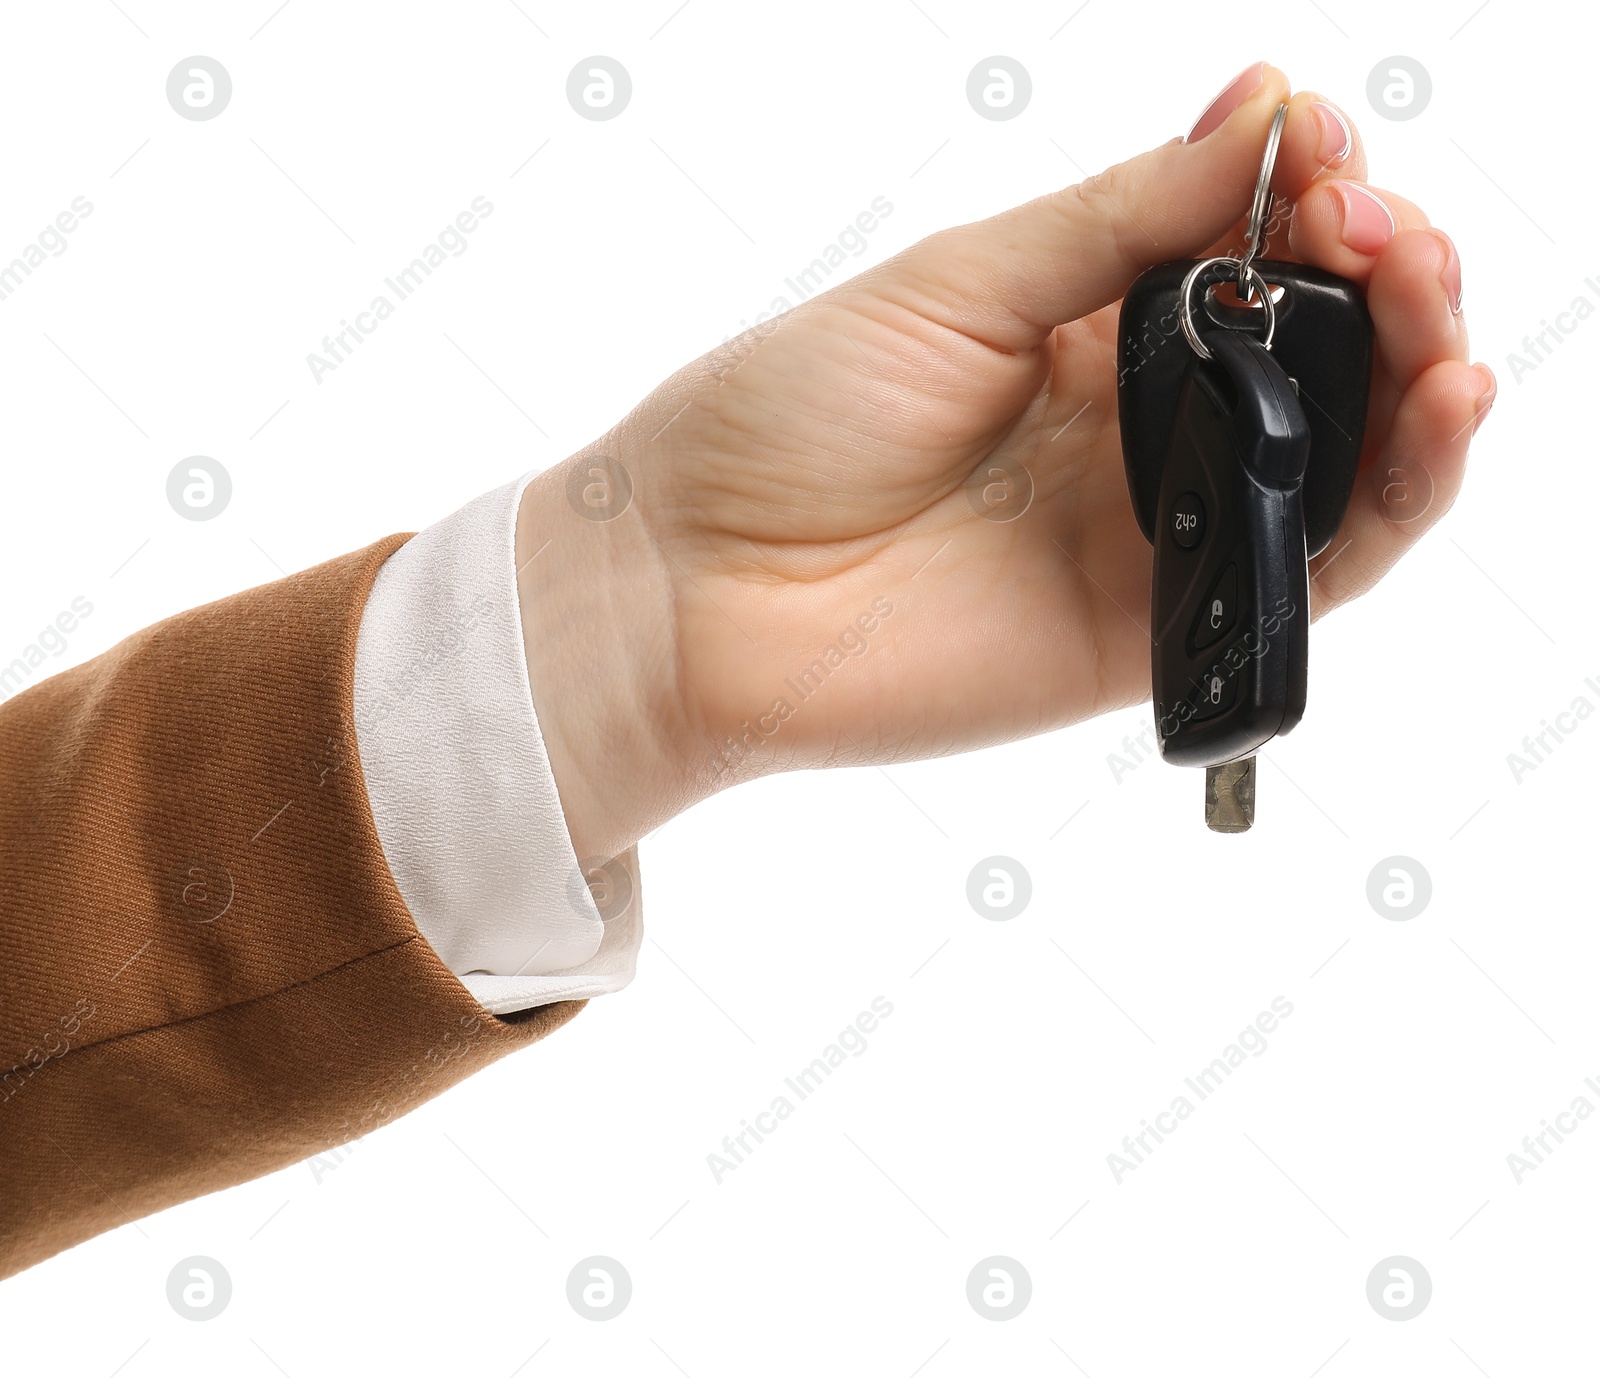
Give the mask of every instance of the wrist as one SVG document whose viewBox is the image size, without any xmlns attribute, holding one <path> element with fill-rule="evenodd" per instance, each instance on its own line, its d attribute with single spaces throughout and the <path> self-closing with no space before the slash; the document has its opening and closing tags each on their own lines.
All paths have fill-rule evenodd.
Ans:
<svg viewBox="0 0 1600 1378">
<path fill-rule="evenodd" d="M 671 585 L 657 547 L 632 500 L 631 480 L 604 439 L 533 479 L 522 494 L 516 525 L 515 554 L 520 615 L 529 677 L 537 717 L 575 851 L 581 862 L 615 857 L 693 802 L 680 744 L 688 739 L 677 682 L 679 661 Z"/>
</svg>

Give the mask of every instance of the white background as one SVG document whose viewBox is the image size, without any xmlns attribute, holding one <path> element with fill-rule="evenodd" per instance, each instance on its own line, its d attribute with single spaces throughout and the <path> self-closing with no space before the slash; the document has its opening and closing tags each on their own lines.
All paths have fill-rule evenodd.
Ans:
<svg viewBox="0 0 1600 1378">
<path fill-rule="evenodd" d="M 578 449 L 677 365 L 735 333 L 878 195 L 894 205 L 853 268 L 879 261 L 934 228 L 994 212 L 1181 133 L 1246 61 L 1266 56 L 1361 122 L 1376 182 L 1417 200 L 1460 245 L 1475 347 L 1502 380 L 1460 504 L 1377 592 L 1316 627 L 1305 723 L 1263 754 L 1258 826 L 1240 839 L 1203 829 L 1199 775 L 1150 761 L 1118 781 L 1107 763 L 1148 709 L 954 761 L 773 779 L 720 796 L 643 844 L 648 937 L 635 985 L 319 1170 L 304 1164 L 105 1235 L 0 1286 L 8 1373 L 811 1374 L 1455 1373 L 1565 1371 L 1592 1352 L 1598 1126 L 1591 1120 L 1518 1185 L 1505 1157 L 1600 1075 L 1592 837 L 1600 722 L 1591 719 L 1518 784 L 1505 758 L 1600 673 L 1594 625 L 1592 381 L 1600 324 L 1583 323 L 1547 362 L 1513 380 L 1507 355 L 1581 294 L 1600 304 L 1590 150 L 1597 24 L 1576 6 L 1364 3 L 1259 7 L 883 0 L 626 4 L 218 5 L 88 1 L 8 10 L 0 76 L 6 152 L 0 262 L 82 195 L 94 212 L 0 308 L 5 434 L 0 661 L 8 661 L 79 594 L 95 605 L 52 670 L 89 658 L 152 620 L 441 517 L 477 494 Z M 494 215 L 344 366 L 314 383 L 305 358 L 479 194 Z M 847 1065 L 719 1186 L 705 1159 L 878 995 L 895 1010 Z M 1249 1063 L 1119 1185 L 1105 1158 L 1279 995 L 1295 1009 Z M 166 503 L 167 471 L 194 453 L 226 465 L 235 496 L 217 521 L 183 522 Z M 580 120 L 565 101 L 568 70 L 594 53 L 626 64 L 635 94 L 615 121 Z M 219 119 L 187 123 L 165 101 L 167 72 L 192 53 L 224 63 L 235 93 Z M 1020 118 L 988 123 L 966 104 L 966 74 L 991 53 L 1022 61 L 1035 91 Z M 615 1321 L 582 1320 L 564 1295 L 572 1265 L 600 1253 L 626 1265 L 635 1296 Z M 223 1262 L 235 1294 L 216 1321 L 185 1321 L 167 1304 L 166 1275 L 190 1254 Z M 1034 898 L 1020 918 L 988 923 L 966 903 L 968 871 L 998 853 L 1027 867 Z M 1393 53 L 1420 60 L 1435 88 L 1420 118 L 1386 121 L 1367 104 L 1367 74 Z M 1027 1267 L 1032 1304 L 1005 1324 L 977 1316 L 964 1291 L 974 1263 L 1000 1253 Z M 1435 1289 L 1425 1313 L 1397 1324 L 1368 1305 L 1367 1273 L 1395 1253 L 1423 1262 Z M 1408 923 L 1385 920 L 1366 901 L 1368 873 L 1396 854 L 1430 873 L 1433 901 Z"/>
</svg>

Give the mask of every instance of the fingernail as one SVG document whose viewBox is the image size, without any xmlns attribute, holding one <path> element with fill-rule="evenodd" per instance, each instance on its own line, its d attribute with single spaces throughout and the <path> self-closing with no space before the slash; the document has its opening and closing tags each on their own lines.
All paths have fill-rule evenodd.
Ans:
<svg viewBox="0 0 1600 1378">
<path fill-rule="evenodd" d="M 1450 305 L 1452 314 L 1459 314 L 1462 309 L 1462 273 L 1459 255 L 1450 237 L 1441 230 L 1431 229 L 1430 233 L 1442 243 L 1446 250 L 1446 262 L 1440 273 L 1440 279 Z"/>
<path fill-rule="evenodd" d="M 1489 377 L 1488 385 L 1480 395 L 1475 405 L 1475 413 L 1473 425 L 1474 436 L 1492 407 L 1497 394 L 1497 381 L 1491 371 L 1485 365 L 1474 365 L 1475 370 Z"/>
<path fill-rule="evenodd" d="M 1221 126 L 1232 112 L 1245 102 L 1262 84 L 1266 65 L 1264 61 L 1253 64 L 1235 77 L 1205 109 L 1185 139 L 1185 144 L 1198 142 Z"/>
<path fill-rule="evenodd" d="M 1318 119 L 1321 132 L 1317 155 L 1323 168 L 1342 165 L 1350 155 L 1353 147 L 1353 137 L 1349 126 L 1340 112 L 1332 105 L 1322 102 L 1314 102 L 1310 107 Z"/>
<path fill-rule="evenodd" d="M 1348 247 L 1362 254 L 1373 255 L 1379 252 L 1395 233 L 1395 224 L 1387 206 L 1373 191 L 1358 183 L 1347 181 L 1337 181 L 1332 183 L 1341 200 L 1343 211 L 1341 238 Z"/>
</svg>

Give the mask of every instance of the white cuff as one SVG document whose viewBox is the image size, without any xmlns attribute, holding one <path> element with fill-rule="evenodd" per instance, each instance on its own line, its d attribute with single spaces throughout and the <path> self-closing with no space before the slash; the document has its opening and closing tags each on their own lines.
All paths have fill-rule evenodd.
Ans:
<svg viewBox="0 0 1600 1378">
<path fill-rule="evenodd" d="M 357 744 L 375 824 L 390 869 L 421 933 L 474 997 L 493 1014 L 610 993 L 631 981 L 642 936 L 641 900 L 631 885 L 627 908 L 603 920 L 577 863 L 535 713 L 527 671 L 517 592 L 514 546 L 517 509 L 530 474 L 479 498 L 402 545 L 380 568 L 360 622 L 353 703 Z"/>
</svg>

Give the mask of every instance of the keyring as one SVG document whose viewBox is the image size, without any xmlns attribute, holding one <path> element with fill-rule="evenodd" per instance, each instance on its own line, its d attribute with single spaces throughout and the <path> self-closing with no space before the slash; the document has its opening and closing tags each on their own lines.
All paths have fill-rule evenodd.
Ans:
<svg viewBox="0 0 1600 1378">
<path fill-rule="evenodd" d="M 1266 324 L 1263 347 L 1270 350 L 1276 326 L 1276 313 L 1269 285 L 1256 268 L 1243 260 L 1228 256 L 1219 256 L 1200 261 L 1187 273 L 1180 290 L 1181 311 L 1180 318 L 1181 328 L 1190 345 L 1201 358 L 1208 360 L 1213 357 L 1211 352 L 1202 342 L 1193 321 L 1191 309 L 1191 295 L 1197 278 L 1209 268 L 1222 264 L 1238 266 L 1241 282 L 1251 283 L 1251 297 L 1259 287 Z"/>
<path fill-rule="evenodd" d="M 1261 167 L 1259 171 L 1247 227 L 1247 244 L 1239 262 L 1238 289 L 1241 296 L 1246 298 L 1247 279 L 1252 261 L 1261 248 L 1265 230 L 1266 217 L 1271 205 L 1271 180 L 1281 136 L 1288 114 L 1288 105 L 1279 104 L 1270 127 Z"/>
</svg>

